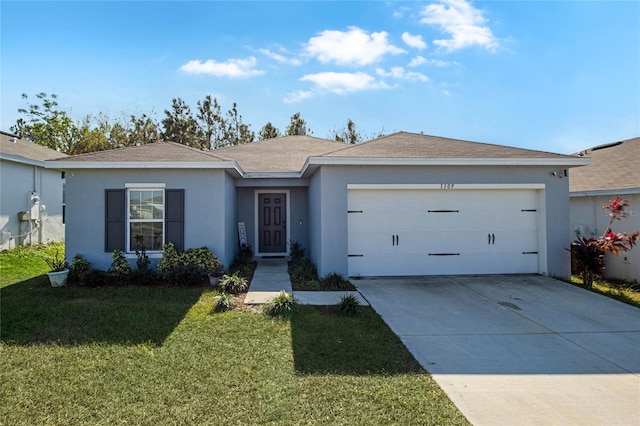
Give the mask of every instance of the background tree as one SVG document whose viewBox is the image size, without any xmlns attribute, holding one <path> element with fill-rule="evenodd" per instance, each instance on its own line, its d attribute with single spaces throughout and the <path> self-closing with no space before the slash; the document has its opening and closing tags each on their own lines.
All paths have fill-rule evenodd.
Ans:
<svg viewBox="0 0 640 426">
<path fill-rule="evenodd" d="M 216 98 L 211 99 L 211 95 L 207 95 L 203 101 L 197 101 L 198 112 L 196 117 L 203 136 L 203 147 L 210 149 L 216 149 L 225 145 L 224 139 L 226 131 L 226 123 L 224 118 L 221 113 L 221 108 Z"/>
<path fill-rule="evenodd" d="M 273 126 L 271 122 L 266 123 L 258 133 L 258 140 L 262 140 L 279 137 L 280 133 L 278 129 L 277 128 Z"/>
<path fill-rule="evenodd" d="M 128 145 L 155 143 L 160 139 L 160 132 L 158 123 L 152 118 L 144 113 L 140 116 L 130 115 L 129 120 L 130 126 L 127 133 L 127 141 Z"/>
<path fill-rule="evenodd" d="M 172 101 L 172 110 L 165 110 L 165 117 L 162 121 L 163 128 L 162 135 L 164 140 L 182 144 L 199 149 L 203 148 L 202 139 L 200 132 L 200 128 L 193 116 L 190 107 L 180 98 L 174 98 Z"/>
<path fill-rule="evenodd" d="M 333 140 L 351 144 L 356 144 L 362 142 L 366 139 L 362 132 L 358 131 L 354 122 L 350 118 L 347 121 L 346 127 L 344 127 L 338 131 L 334 129 L 329 135 L 329 139 L 335 139 Z"/>
<path fill-rule="evenodd" d="M 298 112 L 290 117 L 290 122 L 285 131 L 285 135 L 303 135 L 312 134 L 312 131 L 308 128 L 304 119 L 302 119 L 299 112 Z"/>
<path fill-rule="evenodd" d="M 242 117 L 238 112 L 236 103 L 234 101 L 232 108 L 227 113 L 227 118 L 226 122 L 227 130 L 225 136 L 225 140 L 226 144 L 231 146 L 241 144 L 253 142 L 255 138 L 255 133 L 249 130 L 249 125 L 243 124 Z"/>
<path fill-rule="evenodd" d="M 21 138 L 26 139 L 43 146 L 68 154 L 73 153 L 73 147 L 78 143 L 79 137 L 79 130 L 67 113 L 58 108 L 57 95 L 53 94 L 49 97 L 46 93 L 42 92 L 36 95 L 40 104 L 30 104 L 26 94 L 22 94 L 22 98 L 27 102 L 27 107 L 18 109 L 19 114 L 24 114 L 25 118 L 20 118 L 16 121 L 16 125 L 10 127 L 11 131 Z"/>
</svg>

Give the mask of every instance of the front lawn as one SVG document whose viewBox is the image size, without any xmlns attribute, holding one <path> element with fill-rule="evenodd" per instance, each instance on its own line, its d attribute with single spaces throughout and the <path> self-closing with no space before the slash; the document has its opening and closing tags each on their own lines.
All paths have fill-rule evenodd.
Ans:
<svg viewBox="0 0 640 426">
<path fill-rule="evenodd" d="M 424 372 L 375 312 L 369 309 L 358 317 L 342 317 L 323 307 L 301 307 L 289 321 L 272 320 L 260 313 L 238 309 L 225 313 L 211 313 L 214 293 L 206 287 L 155 287 L 51 288 L 44 274 L 48 268 L 29 249 L 19 254 L 0 253 L 1 275 L 0 424 L 256 424 L 469 424 L 428 374 Z"/>
<path fill-rule="evenodd" d="M 606 280 L 600 280 L 596 279 L 593 284 L 591 291 L 610 297 L 623 302 L 640 308 L 640 291 L 637 283 L 635 284 L 620 281 Z M 571 283 L 572 283 L 583 288 L 583 283 L 582 279 L 576 276 L 571 276 Z"/>
</svg>

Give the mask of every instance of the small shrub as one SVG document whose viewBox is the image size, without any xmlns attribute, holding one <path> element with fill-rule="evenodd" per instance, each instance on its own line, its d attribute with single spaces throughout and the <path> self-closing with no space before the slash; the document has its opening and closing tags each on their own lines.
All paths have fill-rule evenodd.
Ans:
<svg viewBox="0 0 640 426">
<path fill-rule="evenodd" d="M 101 287 L 111 285 L 113 281 L 109 274 L 106 271 L 94 269 L 91 269 L 87 274 L 83 284 L 89 287 Z"/>
<path fill-rule="evenodd" d="M 224 312 L 233 309 L 233 298 L 226 293 L 225 292 L 221 292 L 214 297 L 213 307 L 215 312 Z"/>
<path fill-rule="evenodd" d="M 302 244 L 298 241 L 290 241 L 290 251 L 289 253 L 291 257 L 292 262 L 296 262 L 299 261 L 304 258 L 305 254 L 305 250 L 302 246 Z"/>
<path fill-rule="evenodd" d="M 87 284 L 88 278 L 91 271 L 91 263 L 82 256 L 80 254 L 76 254 L 72 260 L 72 262 L 69 268 L 69 274 L 68 278 L 71 283 L 82 286 Z"/>
<path fill-rule="evenodd" d="M 220 279 L 219 286 L 222 292 L 226 292 L 230 293 L 235 294 L 242 292 L 246 290 L 248 286 L 247 280 L 243 277 L 237 271 L 230 275 L 226 274 Z"/>
<path fill-rule="evenodd" d="M 322 287 L 322 283 L 318 280 L 314 280 L 307 281 L 306 285 L 309 287 L 319 289 Z"/>
<path fill-rule="evenodd" d="M 158 265 L 158 270 L 170 284 L 181 284 L 196 285 L 201 284 L 203 280 L 209 273 L 214 274 L 222 271 L 222 266 L 218 258 L 206 247 L 188 249 L 181 253 L 177 251 L 172 243 L 167 243 L 163 248 L 163 256 Z"/>
<path fill-rule="evenodd" d="M 318 280 L 318 276 L 316 267 L 310 259 L 306 258 L 303 258 L 295 262 L 292 262 L 288 269 L 290 276 L 292 281 L 300 283 L 306 283 L 313 280 Z"/>
<path fill-rule="evenodd" d="M 340 302 L 336 305 L 339 313 L 346 316 L 353 316 L 357 315 L 360 311 L 360 305 L 358 300 L 354 294 L 348 294 L 350 295 L 345 295 L 341 297 Z"/>
<path fill-rule="evenodd" d="M 121 250 L 114 250 L 112 257 L 113 261 L 107 273 L 117 281 L 117 282 L 122 284 L 127 282 L 132 272 L 132 269 L 129 264 L 124 254 Z"/>
<path fill-rule="evenodd" d="M 340 274 L 334 272 L 329 274 L 322 279 L 321 282 L 323 289 L 332 291 L 341 290 L 350 290 L 351 286 L 350 282 L 347 280 Z"/>
<path fill-rule="evenodd" d="M 140 285 L 152 285 L 157 283 L 159 277 L 157 273 L 151 269 L 147 268 L 138 268 L 140 269 L 133 270 L 129 276 L 129 282 L 133 284 Z"/>
<path fill-rule="evenodd" d="M 265 304 L 264 309 L 265 314 L 272 317 L 283 317 L 287 318 L 292 315 L 297 305 L 296 301 L 294 299 L 293 295 L 286 292 L 283 290 L 279 292 L 280 293 L 267 303 Z"/>
</svg>

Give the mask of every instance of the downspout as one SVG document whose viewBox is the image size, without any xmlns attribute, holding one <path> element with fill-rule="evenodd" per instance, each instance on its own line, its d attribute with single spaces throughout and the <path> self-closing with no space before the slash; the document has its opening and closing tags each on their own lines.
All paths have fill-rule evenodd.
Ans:
<svg viewBox="0 0 640 426">
<path fill-rule="evenodd" d="M 39 177 L 39 191 L 36 192 L 40 194 L 40 201 L 38 209 L 38 215 L 39 227 L 38 234 L 39 232 L 38 243 L 43 245 L 44 237 L 44 213 L 42 209 L 43 203 L 43 192 L 42 194 L 43 186 L 43 170 L 40 170 Z"/>
</svg>

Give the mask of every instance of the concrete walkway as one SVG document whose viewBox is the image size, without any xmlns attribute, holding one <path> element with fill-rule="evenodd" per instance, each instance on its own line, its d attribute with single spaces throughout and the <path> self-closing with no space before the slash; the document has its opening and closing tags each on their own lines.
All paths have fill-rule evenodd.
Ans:
<svg viewBox="0 0 640 426">
<path fill-rule="evenodd" d="M 279 292 L 283 290 L 288 293 L 292 294 L 292 288 L 289 275 L 287 269 L 288 265 L 286 260 L 277 259 L 279 260 L 263 260 L 259 261 L 251 282 L 249 290 L 245 298 L 244 304 L 263 304 L 276 296 Z M 339 291 L 333 291 L 329 292 L 321 291 L 298 291 L 293 292 L 295 300 L 300 304 L 313 305 L 333 305 L 338 303 L 343 295 L 354 294 L 359 301 L 361 305 L 369 305 L 359 292 Z"/>
<path fill-rule="evenodd" d="M 357 287 L 419 362 L 433 377 L 473 425 L 640 425 L 640 309 L 613 300 L 548 277 L 538 276 L 478 276 L 472 277 L 431 277 L 404 279 L 365 279 L 356 281 Z"/>
</svg>

